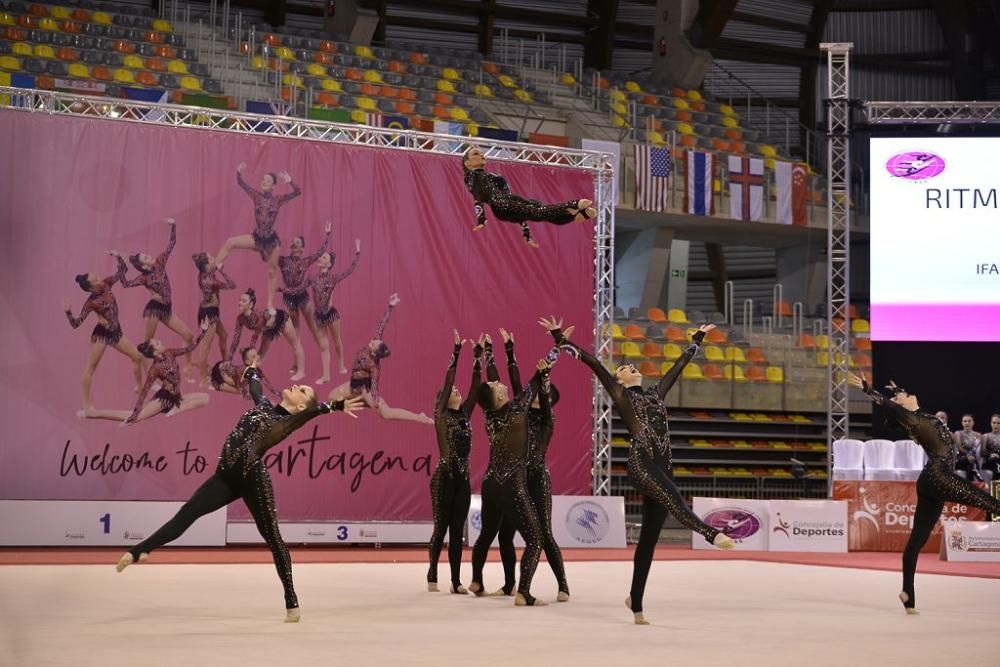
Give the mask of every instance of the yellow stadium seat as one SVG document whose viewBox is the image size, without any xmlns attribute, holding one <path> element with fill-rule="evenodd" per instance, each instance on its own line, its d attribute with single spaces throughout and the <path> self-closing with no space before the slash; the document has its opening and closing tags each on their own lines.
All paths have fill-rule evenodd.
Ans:
<svg viewBox="0 0 1000 667">
<path fill-rule="evenodd" d="M 625 338 L 623 331 L 618 324 L 614 324 L 612 330 L 612 336 L 614 340 L 624 340 Z"/>
<path fill-rule="evenodd" d="M 742 349 L 734 346 L 726 347 L 725 354 L 726 361 L 741 363 L 746 363 L 746 358 Z"/>
<path fill-rule="evenodd" d="M 870 324 L 868 320 L 862 319 L 855 319 L 851 321 L 851 331 L 854 333 L 866 333 L 870 332 Z"/>
<path fill-rule="evenodd" d="M 641 92 L 641 88 L 637 82 L 633 81 L 627 81 L 625 84 L 625 89 L 629 92 L 633 93 L 637 93 Z"/>
<path fill-rule="evenodd" d="M 0 12 L 0 25 L 11 26 L 16 25 L 16 21 L 13 16 L 6 12 Z"/>
<path fill-rule="evenodd" d="M 626 107 L 623 103 L 618 102 L 611 105 L 611 109 L 615 112 L 622 115 L 626 115 L 628 112 Z"/>
<path fill-rule="evenodd" d="M 735 129 L 739 127 L 739 124 L 735 117 L 729 116 L 723 117 L 722 123 L 726 128 L 730 128 Z"/>
<path fill-rule="evenodd" d="M 829 345 L 829 338 L 827 334 L 822 334 L 815 337 L 815 345 L 816 349 L 824 350 L 828 349 Z"/>
<path fill-rule="evenodd" d="M 124 68 L 119 68 L 114 71 L 114 81 L 121 83 L 135 83 L 135 79 L 132 71 Z"/>
<path fill-rule="evenodd" d="M 726 358 L 722 348 L 714 345 L 709 345 L 705 347 L 705 356 L 706 360 L 714 362 L 722 362 L 726 361 Z"/>
<path fill-rule="evenodd" d="M 503 86 L 511 88 L 517 88 L 516 84 L 510 75 L 502 74 L 498 79 Z"/>
<path fill-rule="evenodd" d="M 456 92 L 455 86 L 452 83 L 452 82 L 445 79 L 441 79 L 437 81 L 436 86 L 437 90 L 443 92 L 452 93 Z"/>
<path fill-rule="evenodd" d="M 14 56 L 6 55 L 4 56 L 0 56 L 0 69 L 17 72 L 21 70 L 20 60 Z"/>
<path fill-rule="evenodd" d="M 627 341 L 622 344 L 621 352 L 623 356 L 629 359 L 633 359 L 644 358 L 641 349 L 637 343 L 631 341 Z"/>
<path fill-rule="evenodd" d="M 162 19 L 155 19 L 152 24 L 152 30 L 159 32 L 172 32 L 173 28 L 170 22 L 166 20 Z"/>
<path fill-rule="evenodd" d="M 295 54 L 293 50 L 288 47 L 282 46 L 274 50 L 275 56 L 285 61 L 295 60 Z"/>
<path fill-rule="evenodd" d="M 620 128 L 626 125 L 625 119 L 621 115 L 617 114 L 613 114 L 612 120 L 613 126 Z"/>
<path fill-rule="evenodd" d="M 469 119 L 469 115 L 467 111 L 463 108 L 459 107 L 452 107 L 449 111 L 453 120 L 460 121 L 465 121 Z"/>
<path fill-rule="evenodd" d="M 365 124 L 367 120 L 366 112 L 359 110 L 355 110 L 351 112 L 351 120 L 356 123 Z"/>
<path fill-rule="evenodd" d="M 684 311 L 680 309 L 669 309 L 668 314 L 668 321 L 671 323 L 681 323 L 685 324 L 690 322 L 689 321 Z"/>
<path fill-rule="evenodd" d="M 123 62 L 124 67 L 131 69 L 144 69 L 144 63 L 142 58 L 133 54 L 129 54 L 124 57 Z"/>
<path fill-rule="evenodd" d="M 764 160 L 765 168 L 772 171 L 775 170 L 777 161 L 773 158 L 767 158 Z"/>
<path fill-rule="evenodd" d="M 695 363 L 690 363 L 682 370 L 682 378 L 689 380 L 699 380 L 704 379 L 700 366 Z"/>
<path fill-rule="evenodd" d="M 677 128 L 678 132 L 683 135 L 696 135 L 694 128 L 691 124 L 687 123 L 678 123 Z"/>
<path fill-rule="evenodd" d="M 356 106 L 360 109 L 367 111 L 373 111 L 377 110 L 377 105 L 376 101 L 372 98 L 368 97 L 359 97 L 356 101 Z"/>
<path fill-rule="evenodd" d="M 68 72 L 71 77 L 78 78 L 89 78 L 90 74 L 87 66 L 81 63 L 71 63 L 68 68 Z"/>
<path fill-rule="evenodd" d="M 661 364 L 661 374 L 664 375 L 674 366 L 674 362 L 670 361 L 666 361 Z"/>
<path fill-rule="evenodd" d="M 178 59 L 174 59 L 169 62 L 167 68 L 170 73 L 181 74 L 188 74 L 188 68 L 184 61 Z"/>
<path fill-rule="evenodd" d="M 702 97 L 699 91 L 695 90 L 688 90 L 686 94 L 687 98 L 692 101 L 702 101 Z"/>
<path fill-rule="evenodd" d="M 727 364 L 724 368 L 724 375 L 726 380 L 737 382 L 746 382 L 747 380 L 741 366 L 731 364 Z"/>
<path fill-rule="evenodd" d="M 769 366 L 766 370 L 766 378 L 768 382 L 776 383 L 780 383 L 784 382 L 783 368 L 776 366 Z"/>
<path fill-rule="evenodd" d="M 180 78 L 181 89 L 193 91 L 201 91 L 202 89 L 201 82 L 197 77 L 189 76 L 184 76 Z"/>
<path fill-rule="evenodd" d="M 354 52 L 356 56 L 367 59 L 373 59 L 374 55 L 372 51 L 368 46 L 363 45 L 359 45 L 355 47 Z"/>
<path fill-rule="evenodd" d="M 382 83 L 383 79 L 380 73 L 374 70 L 366 70 L 363 75 L 364 81 L 371 83 Z"/>
<path fill-rule="evenodd" d="M 450 80 L 460 80 L 461 76 L 457 70 L 451 67 L 447 67 L 443 69 L 442 74 L 443 78 Z"/>
<path fill-rule="evenodd" d="M 479 125 L 474 122 L 468 122 L 466 125 L 466 129 L 469 136 L 478 136 Z"/>
<path fill-rule="evenodd" d="M 690 106 L 686 100 L 682 98 L 674 98 L 672 103 L 675 108 L 681 110 L 689 110 Z"/>
<path fill-rule="evenodd" d="M 610 92 L 609 97 L 612 102 L 623 102 L 628 98 L 623 91 L 615 89 Z"/>
<path fill-rule="evenodd" d="M 477 84 L 474 89 L 475 95 L 482 97 L 493 97 L 493 93 L 489 86 L 482 84 Z"/>
<path fill-rule="evenodd" d="M 342 92 L 342 88 L 338 81 L 328 78 L 326 78 L 321 81 L 321 88 L 326 91 L 338 92 Z"/>
<path fill-rule="evenodd" d="M 251 68 L 258 70 L 263 69 L 264 65 L 265 65 L 264 60 L 261 56 L 257 55 L 259 56 L 254 56 L 251 60 Z"/>
<path fill-rule="evenodd" d="M 666 143 L 665 139 L 658 131 L 652 130 L 647 132 L 647 143 L 653 144 L 655 146 L 661 146 Z"/>
<path fill-rule="evenodd" d="M 766 157 L 770 157 L 772 158 L 778 155 L 777 151 L 774 146 L 769 145 L 765 144 L 760 146 L 760 153 Z"/>
<path fill-rule="evenodd" d="M 569 73 L 563 73 L 560 77 L 560 82 L 564 85 L 575 85 L 576 81 L 575 77 Z"/>
<path fill-rule="evenodd" d="M 822 351 L 817 353 L 816 358 L 817 365 L 823 367 L 827 367 L 829 364 L 829 355 L 827 351 Z"/>
<path fill-rule="evenodd" d="M 326 77 L 326 69 L 321 65 L 317 63 L 310 63 L 306 68 L 306 72 L 311 76 L 322 77 Z"/>
<path fill-rule="evenodd" d="M 666 343 L 663 348 L 663 357 L 668 360 L 674 360 L 678 359 L 682 356 L 683 352 L 682 348 L 678 345 L 674 343 Z"/>
<path fill-rule="evenodd" d="M 298 88 L 303 87 L 303 82 L 301 78 L 297 75 L 292 73 L 287 73 L 282 76 L 282 83 L 286 86 L 292 86 Z"/>
<path fill-rule="evenodd" d="M 736 114 L 735 109 L 731 106 L 727 104 L 721 104 L 720 107 L 720 111 L 723 115 L 728 116 L 735 116 Z"/>
<path fill-rule="evenodd" d="M 110 15 L 103 11 L 94 11 L 91 16 L 91 22 L 96 23 L 102 25 L 106 25 L 110 26 L 113 23 Z"/>
<path fill-rule="evenodd" d="M 15 42 L 11 48 L 13 54 L 23 56 L 33 56 L 34 54 L 33 50 L 30 44 L 26 42 Z"/>
<path fill-rule="evenodd" d="M 59 29 L 58 24 L 54 19 L 47 17 L 40 19 L 38 26 L 41 30 L 58 31 Z"/>
<path fill-rule="evenodd" d="M 71 18 L 71 13 L 67 8 L 59 6 L 51 7 L 51 11 L 50 13 L 53 18 L 60 20 L 66 20 Z"/>
</svg>

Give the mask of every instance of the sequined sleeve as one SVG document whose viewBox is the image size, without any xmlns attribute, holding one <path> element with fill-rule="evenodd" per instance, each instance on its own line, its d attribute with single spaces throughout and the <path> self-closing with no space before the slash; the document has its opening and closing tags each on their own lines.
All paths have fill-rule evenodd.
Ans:
<svg viewBox="0 0 1000 667">
<path fill-rule="evenodd" d="M 500 377 L 495 365 L 495 361 L 492 343 L 486 342 L 484 349 L 485 353 L 485 361 L 487 381 L 490 382 L 495 382 L 500 381 Z"/>
<path fill-rule="evenodd" d="M 243 325 L 243 316 L 238 314 L 237 318 L 227 357 L 230 361 L 234 357 L 240 341 Z"/>
<path fill-rule="evenodd" d="M 350 266 L 344 271 L 335 275 L 333 283 L 335 285 L 349 276 L 355 271 L 359 262 L 361 252 L 357 250 Z"/>
<path fill-rule="evenodd" d="M 325 232 L 324 241 L 317 251 L 303 259 L 303 272 L 310 266 L 319 259 L 319 257 L 328 251 L 331 235 L 331 231 Z"/>
<path fill-rule="evenodd" d="M 435 410 L 435 414 L 438 418 L 444 415 L 454 383 L 457 370 L 457 366 L 461 351 L 461 343 L 455 345 L 451 356 L 444 383 L 440 392 Z"/>
<path fill-rule="evenodd" d="M 70 310 L 65 311 L 66 315 L 71 326 L 74 329 L 78 328 L 86 319 L 93 310 L 91 299 L 88 297 L 81 309 L 79 316 L 74 316 Z"/>
<path fill-rule="evenodd" d="M 256 190 L 247 184 L 243 177 L 241 172 L 237 170 L 237 182 L 240 187 L 252 198 L 256 201 L 256 198 L 260 193 Z"/>
<path fill-rule="evenodd" d="M 156 261 L 162 268 L 165 268 L 166 263 L 170 256 L 176 244 L 176 224 L 170 224 L 170 234 L 168 244 L 166 248 L 158 257 Z"/>
<path fill-rule="evenodd" d="M 251 366 L 244 369 L 242 380 L 247 388 L 251 398 L 257 407 L 262 405 L 269 406 L 271 404 L 264 394 L 262 384 L 263 374 L 258 368 Z"/>
<path fill-rule="evenodd" d="M 120 256 L 116 256 L 117 266 L 115 273 L 103 280 L 104 284 L 109 288 L 113 286 L 117 282 L 123 281 L 127 270 L 127 266 L 124 261 Z"/>
<path fill-rule="evenodd" d="M 521 379 L 515 355 L 513 339 L 505 342 L 505 350 L 507 362 L 508 372 L 511 388 L 512 395 L 516 396 L 521 393 L 522 389 Z"/>
<path fill-rule="evenodd" d="M 129 288 L 141 286 L 145 286 L 147 283 L 149 274 L 140 272 L 139 275 L 132 279 L 127 278 L 122 272 L 121 281 L 122 286 Z"/>
<path fill-rule="evenodd" d="M 694 337 L 693 341 L 688 347 L 682 355 L 656 385 L 656 393 L 661 401 L 665 399 L 666 395 L 676 382 L 681 375 L 684 369 L 698 352 L 700 344 L 704 337 L 704 332 L 699 331 Z"/>
<path fill-rule="evenodd" d="M 207 333 L 207 329 L 200 329 L 198 336 L 193 339 L 188 345 L 182 348 L 176 348 L 167 350 L 166 353 L 170 354 L 175 357 L 187 354 L 195 349 L 201 342 Z"/>
<path fill-rule="evenodd" d="M 277 205 L 281 206 L 290 201 L 300 196 L 302 191 L 294 181 L 290 181 L 289 184 L 291 188 L 291 192 L 287 193 L 276 198 Z"/>
<path fill-rule="evenodd" d="M 914 428 L 919 420 L 916 414 L 904 408 L 887 397 L 866 382 L 864 380 L 862 389 L 870 398 L 874 403 L 882 408 L 886 419 L 897 423 L 904 428 Z"/>
<path fill-rule="evenodd" d="M 390 316 L 393 309 L 393 307 L 390 303 L 387 307 L 383 316 L 378 325 L 374 334 L 373 339 L 383 340 L 384 331 Z"/>
<path fill-rule="evenodd" d="M 470 416 L 474 408 L 476 399 L 481 383 L 481 372 L 482 368 L 481 361 L 483 350 L 482 346 L 476 345 L 474 349 L 474 357 L 472 377 L 470 388 L 466 396 L 466 399 L 462 406 L 462 411 L 467 417 Z"/>
<path fill-rule="evenodd" d="M 255 454 L 260 457 L 269 449 L 278 444 L 295 431 L 317 416 L 337 410 L 343 410 L 344 401 L 338 401 L 334 403 L 318 403 L 311 407 L 289 416 L 274 423 L 254 445 Z"/>
<path fill-rule="evenodd" d="M 130 416 L 126 419 L 126 423 L 131 423 L 135 421 L 144 405 L 145 399 L 152 385 L 159 377 L 159 369 L 156 360 L 154 360 L 147 373 L 145 381 L 136 401 L 133 411 Z"/>
<path fill-rule="evenodd" d="M 221 268 L 217 269 L 217 273 L 222 276 L 223 280 L 219 281 L 217 278 L 215 281 L 215 288 L 222 290 L 230 290 L 236 288 L 236 284 Z"/>
<path fill-rule="evenodd" d="M 551 400 L 551 384 L 549 374 L 545 373 L 542 378 L 541 389 L 539 396 L 539 406 L 541 413 L 541 430 L 539 436 L 540 442 L 542 446 L 542 451 L 547 451 L 548 446 L 553 434 L 554 423 Z"/>
</svg>

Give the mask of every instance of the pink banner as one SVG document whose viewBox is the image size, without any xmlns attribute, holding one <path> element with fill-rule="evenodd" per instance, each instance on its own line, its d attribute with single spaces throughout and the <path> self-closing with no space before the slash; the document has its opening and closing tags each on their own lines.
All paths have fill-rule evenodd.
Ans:
<svg viewBox="0 0 1000 667">
<path fill-rule="evenodd" d="M 878 341 L 977 342 L 992 342 L 997 340 L 997 332 L 1000 328 L 1000 305 L 994 304 L 880 304 L 872 303 L 871 308 L 871 339 Z M 971 323 L 967 326 L 957 326 L 956 323 Z"/>
<path fill-rule="evenodd" d="M 361 239 L 358 269 L 336 288 L 332 301 L 340 312 L 346 366 L 373 335 L 392 292 L 401 297 L 383 334 L 392 354 L 383 361 L 379 392 L 390 406 L 430 414 L 451 352 L 453 326 L 468 338 L 503 327 L 515 331 L 523 374 L 528 375 L 550 342 L 536 322 L 540 315 L 562 314 L 585 343 L 592 319 L 593 285 L 592 225 L 532 225 L 540 250 L 524 246 L 517 226 L 494 221 L 484 232 L 472 233 L 475 217 L 458 158 L 294 140 L 0 111 L 0 146 L 5 176 L 0 181 L 3 262 L 0 396 L 5 424 L 0 496 L 6 499 L 185 499 L 213 470 L 225 437 L 248 404 L 243 398 L 180 381 L 183 396 L 206 395 L 207 404 L 175 416 L 160 414 L 123 429 L 117 422 L 77 418 L 83 405 L 81 379 L 90 353 L 95 314 L 72 330 L 62 309 L 66 299 L 78 315 L 87 296 L 73 280 L 78 273 L 112 276 L 116 263 L 106 252 L 161 254 L 170 234 L 162 218 L 176 218 L 177 243 L 167 263 L 174 313 L 195 333 L 200 295 L 192 254 L 205 250 L 214 255 L 228 238 L 254 230 L 254 203 L 236 184 L 236 165 L 246 162 L 246 182 L 257 188 L 265 172 L 287 172 L 303 193 L 279 210 L 276 228 L 284 256 L 296 235 L 304 235 L 307 254 L 322 243 L 324 221 L 333 221 L 334 272 L 346 270 Z M 356 420 L 338 414 L 316 419 L 268 455 L 282 519 L 425 520 L 430 517 L 428 481 L 438 456 L 433 427 L 414 422 L 385 420 L 369 410 Z M 555 493 L 588 493 L 591 464 L 591 382 L 582 365 L 563 362 L 553 377 L 562 394 L 550 459 Z M 496 163 L 490 167 L 508 177 L 512 191 L 548 202 L 592 195 L 592 182 L 586 172 Z M 94 408 L 131 410 L 136 401 L 132 362 L 109 347 L 94 372 L 92 392 Z M 266 298 L 266 266 L 256 251 L 234 250 L 224 265 L 239 289 L 221 292 L 221 318 L 232 337 L 240 292 L 254 287 L 262 309 Z M 144 339 L 143 309 L 150 297 L 146 288 L 113 286 L 123 334 L 135 345 Z M 279 337 L 262 366 L 279 389 L 287 385 L 293 358 L 290 345 Z M 478 410 L 474 419 L 473 488 L 479 486 L 488 452 L 482 418 Z M 307 328 L 300 327 L 308 385 L 320 376 L 320 350 Z M 465 393 L 471 372 L 471 349 L 466 348 L 456 383 Z M 182 339 L 161 323 L 154 336 L 170 348 L 182 347 Z M 318 388 L 321 396 L 349 377 L 338 374 L 335 356 L 332 383 Z M 248 516 L 239 502 L 229 516 Z M 209 363 L 221 359 L 213 341 Z M 278 194 L 291 188 L 279 179 Z M 129 279 L 140 274 L 129 264 Z"/>
</svg>

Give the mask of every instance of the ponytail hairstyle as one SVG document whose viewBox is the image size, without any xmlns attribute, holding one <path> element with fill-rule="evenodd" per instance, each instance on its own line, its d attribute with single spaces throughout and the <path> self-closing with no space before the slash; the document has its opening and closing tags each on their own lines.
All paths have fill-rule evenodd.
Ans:
<svg viewBox="0 0 1000 667">
<path fill-rule="evenodd" d="M 75 277 L 75 281 L 82 290 L 86 292 L 91 292 L 89 274 L 77 274 Z"/>
</svg>

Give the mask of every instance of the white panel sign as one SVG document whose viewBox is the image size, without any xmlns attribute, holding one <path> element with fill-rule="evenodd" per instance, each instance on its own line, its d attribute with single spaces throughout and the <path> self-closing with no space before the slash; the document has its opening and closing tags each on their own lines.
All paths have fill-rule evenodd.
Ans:
<svg viewBox="0 0 1000 667">
<path fill-rule="evenodd" d="M 704 522 L 732 538 L 736 543 L 735 550 L 767 551 L 768 546 L 768 532 L 769 528 L 768 501 L 743 499 L 693 497 L 693 511 Z M 697 550 L 708 550 L 716 548 L 699 534 L 692 532 L 692 547 Z"/>
<path fill-rule="evenodd" d="M 829 552 L 846 553 L 848 550 L 847 501 L 811 500 L 770 500 L 769 505 L 769 550 L 783 552 Z"/>
<path fill-rule="evenodd" d="M 942 520 L 942 559 L 950 561 L 994 562 L 1000 562 L 1000 522 L 983 522 Z"/>
<path fill-rule="evenodd" d="M 172 517 L 183 506 L 182 502 L 132 501 L 34 501 L 2 500 L 0 506 L 0 546 L 131 546 L 145 539 Z M 222 509 L 198 519 L 179 539 L 169 544 L 179 546 L 223 546 L 225 542 L 226 508 Z"/>
<path fill-rule="evenodd" d="M 296 544 L 353 544 L 357 543 L 376 544 L 409 544 L 429 542 L 434 527 L 431 523 L 323 522 L 279 522 L 280 529 L 284 542 Z M 264 543 L 254 522 L 231 522 L 226 527 L 226 541 L 230 544 L 249 544 Z"/>
<path fill-rule="evenodd" d="M 626 547 L 624 501 L 623 497 L 607 496 L 553 496 L 552 520 L 554 537 L 561 548 L 621 548 Z M 469 513 L 468 528 L 469 545 L 474 544 L 479 535 L 481 527 L 481 496 L 473 495 Z M 515 546 L 523 547 L 524 543 L 520 535 L 515 535 Z M 494 539 L 493 546 L 498 544 Z"/>
</svg>

